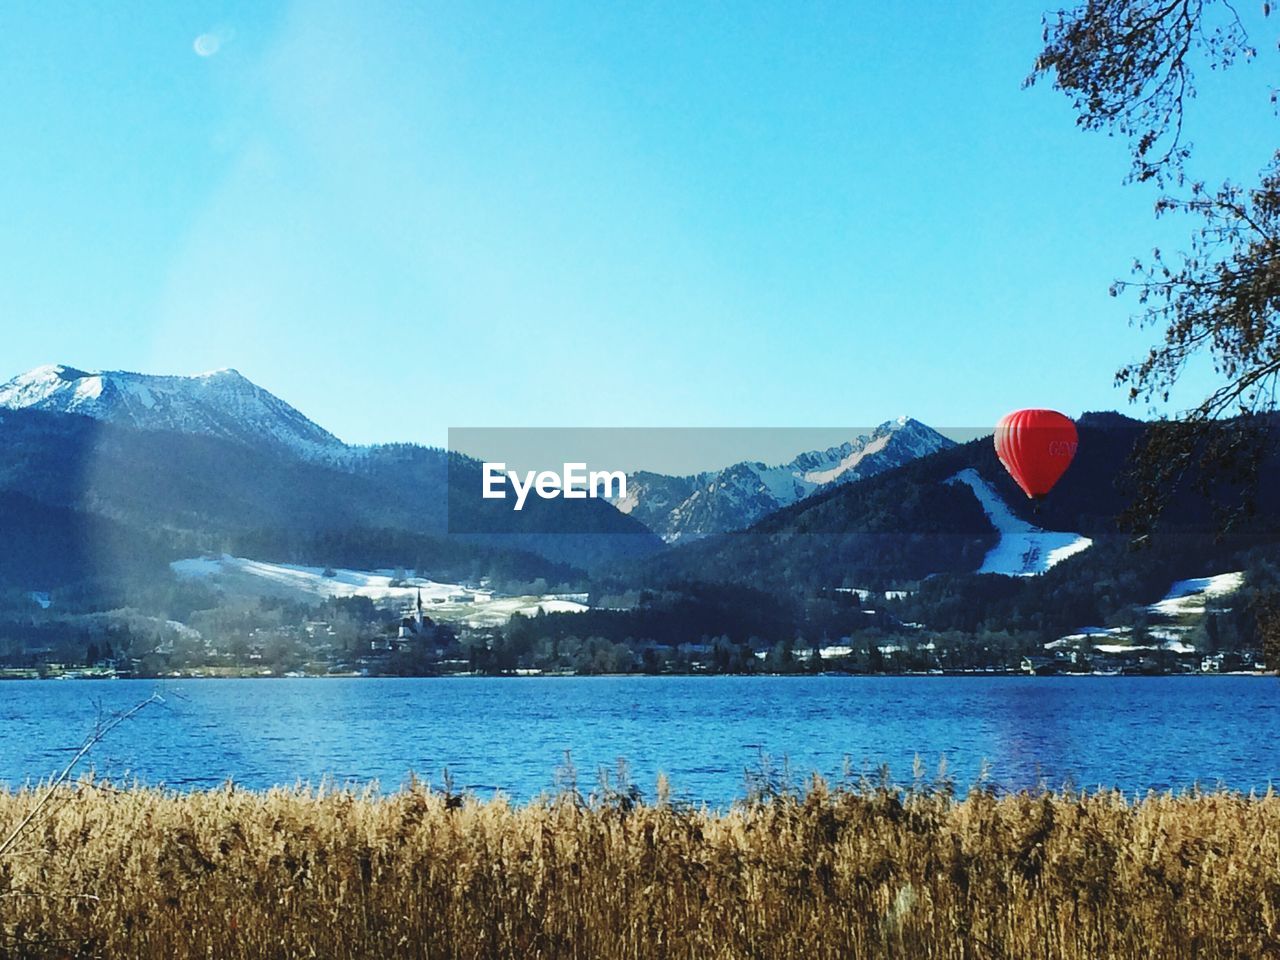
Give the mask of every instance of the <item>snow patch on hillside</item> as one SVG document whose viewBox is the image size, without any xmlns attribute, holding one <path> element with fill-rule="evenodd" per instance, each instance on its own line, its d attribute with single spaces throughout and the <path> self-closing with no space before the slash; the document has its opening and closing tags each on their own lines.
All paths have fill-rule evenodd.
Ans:
<svg viewBox="0 0 1280 960">
<path fill-rule="evenodd" d="M 1046 531 L 1027 522 L 1016 516 L 992 486 L 970 467 L 949 478 L 948 483 L 963 483 L 971 489 L 999 536 L 998 544 L 989 551 L 977 572 L 1015 576 L 1032 576 L 1042 574 L 1055 565 L 1091 546 L 1092 540 L 1076 533 Z"/>
<path fill-rule="evenodd" d="M 1128 626 L 1102 627 L 1085 627 L 1045 644 L 1045 648 L 1051 650 L 1077 648 L 1087 642 L 1098 653 L 1117 655 L 1133 654 L 1160 649 L 1179 654 L 1194 654 L 1198 648 L 1191 642 L 1196 629 L 1206 614 L 1208 601 L 1230 596 L 1244 585 L 1244 572 L 1232 572 L 1205 577 L 1175 581 L 1163 599 L 1147 606 L 1145 611 L 1164 622 L 1155 622 L 1145 629 L 1152 643 L 1134 644 L 1134 629 Z M 1111 642 L 1099 643 L 1100 638 Z"/>
<path fill-rule="evenodd" d="M 361 596 L 392 609 L 409 608 L 421 593 L 427 614 L 435 620 L 477 626 L 497 626 L 505 623 L 516 613 L 529 616 L 539 613 L 579 613 L 589 609 L 582 595 L 558 595 L 495 597 L 487 591 L 410 576 L 396 579 L 394 570 L 363 571 L 271 563 L 224 555 L 184 559 L 170 564 L 176 576 L 189 579 L 206 579 L 226 592 L 254 596 L 283 596 L 300 600 Z"/>
<path fill-rule="evenodd" d="M 1149 612 L 1165 616 L 1175 617 L 1202 612 L 1209 601 L 1230 595 L 1240 589 L 1244 582 L 1244 572 L 1231 572 L 1208 577 L 1190 579 L 1175 582 L 1165 598 L 1149 606 Z"/>
</svg>

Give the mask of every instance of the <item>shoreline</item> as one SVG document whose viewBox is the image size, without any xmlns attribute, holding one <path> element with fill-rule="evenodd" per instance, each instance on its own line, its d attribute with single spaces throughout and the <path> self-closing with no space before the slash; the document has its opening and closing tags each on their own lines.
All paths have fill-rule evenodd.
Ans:
<svg viewBox="0 0 1280 960">
<path fill-rule="evenodd" d="M 808 679 L 834 677 L 872 679 L 1010 678 L 1041 679 L 1064 678 L 1123 679 L 1249 677 L 1277 679 L 1277 671 L 1260 670 L 1151 672 L 1064 672 L 1049 674 L 1033 674 L 1023 671 L 931 671 L 875 674 L 831 671 L 818 673 L 715 673 L 697 672 L 652 674 L 640 672 L 618 673 L 479 673 L 463 672 L 443 674 L 398 675 L 372 675 L 352 672 L 334 673 L 211 673 L 195 672 L 145 676 L 74 671 L 42 676 L 38 670 L 0 669 L 0 683 L 8 681 L 17 682 L 112 681 L 119 680 L 160 682 L 178 680 L 432 680 L 468 679 L 540 680 L 642 678 L 652 679 L 697 678 L 709 680 L 733 678 Z"/>
</svg>

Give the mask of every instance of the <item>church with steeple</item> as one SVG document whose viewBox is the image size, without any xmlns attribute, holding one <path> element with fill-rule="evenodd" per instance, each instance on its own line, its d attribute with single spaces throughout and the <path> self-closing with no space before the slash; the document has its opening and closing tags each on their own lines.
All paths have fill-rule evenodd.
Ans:
<svg viewBox="0 0 1280 960">
<path fill-rule="evenodd" d="M 412 614 L 403 618 L 398 631 L 397 640 L 402 641 L 411 641 L 427 637 L 433 630 L 434 624 L 432 620 L 424 614 L 424 609 L 420 588 L 417 592 L 415 605 Z"/>
</svg>

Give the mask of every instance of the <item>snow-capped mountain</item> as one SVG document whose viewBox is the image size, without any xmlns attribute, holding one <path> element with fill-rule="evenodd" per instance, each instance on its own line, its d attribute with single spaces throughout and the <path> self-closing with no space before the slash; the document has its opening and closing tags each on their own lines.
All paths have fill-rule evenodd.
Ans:
<svg viewBox="0 0 1280 960">
<path fill-rule="evenodd" d="M 741 462 L 728 467 L 691 476 L 677 477 L 642 471 L 629 476 L 626 499 L 614 502 L 618 509 L 635 517 L 669 543 L 745 528 L 762 517 L 833 485 L 863 479 L 955 445 L 951 440 L 916 419 L 903 417 L 882 424 L 870 433 L 826 450 L 804 452 L 785 464 L 771 466 L 758 462 Z"/>
<path fill-rule="evenodd" d="M 252 445 L 265 445 L 311 460 L 328 460 L 345 455 L 350 448 L 287 403 L 249 381 L 235 370 L 227 369 L 194 376 L 158 376 L 119 371 L 87 372 L 61 365 L 48 365 L 29 371 L 0 386 L 0 408 L 25 409 L 74 414 L 148 430 L 163 430 L 210 436 Z"/>
</svg>

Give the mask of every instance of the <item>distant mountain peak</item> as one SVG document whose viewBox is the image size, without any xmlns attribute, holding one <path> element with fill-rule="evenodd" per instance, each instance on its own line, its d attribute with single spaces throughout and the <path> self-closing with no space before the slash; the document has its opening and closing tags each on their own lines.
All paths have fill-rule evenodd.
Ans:
<svg viewBox="0 0 1280 960">
<path fill-rule="evenodd" d="M 33 374 L 49 374 L 57 377 L 61 379 L 80 379 L 90 374 L 72 367 L 60 364 L 51 364 L 36 368 Z"/>
<path fill-rule="evenodd" d="M 87 372 L 61 364 L 46 364 L 35 368 L 14 378 L 6 387 L 18 383 L 34 385 L 45 383 L 78 380 L 90 376 Z"/>
<path fill-rule="evenodd" d="M 345 454 L 350 448 L 284 401 L 252 383 L 235 369 L 227 368 L 193 376 L 152 375 L 126 371 L 86 371 L 61 364 L 47 364 L 23 373 L 0 387 L 0 408 L 27 409 L 78 415 L 139 428 L 211 436 L 252 445 L 263 445 L 307 459 L 331 459 Z"/>
</svg>

